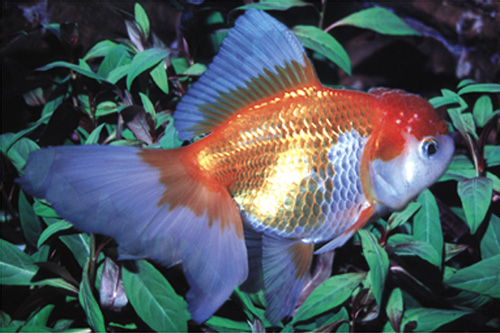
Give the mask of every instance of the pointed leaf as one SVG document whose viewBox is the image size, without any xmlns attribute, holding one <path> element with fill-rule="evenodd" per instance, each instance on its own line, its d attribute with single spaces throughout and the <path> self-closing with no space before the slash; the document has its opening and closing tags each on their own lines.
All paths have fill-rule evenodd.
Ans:
<svg viewBox="0 0 500 333">
<path fill-rule="evenodd" d="M 32 246 L 36 246 L 38 239 L 42 231 L 42 226 L 41 222 L 39 218 L 34 211 L 33 207 L 28 201 L 23 191 L 20 190 L 18 203 L 19 207 L 19 216 L 24 235 L 27 242 L 29 244 Z"/>
<path fill-rule="evenodd" d="M 107 124 L 103 123 L 96 128 L 90 133 L 85 142 L 86 145 L 98 144 L 99 137 L 103 127 Z"/>
<path fill-rule="evenodd" d="M 447 285 L 464 290 L 497 298 L 500 298 L 500 255 L 497 255 L 490 257 L 458 271 L 446 281 L 445 281 Z"/>
<path fill-rule="evenodd" d="M 177 148 L 181 146 L 183 142 L 183 141 L 179 140 L 176 129 L 175 130 L 174 124 L 173 117 L 170 122 L 167 125 L 165 129 L 164 134 L 160 141 L 160 144 L 163 149 L 168 149 Z"/>
<path fill-rule="evenodd" d="M 148 96 L 140 92 L 139 93 L 145 112 L 150 113 L 154 120 L 155 114 L 155 109 L 152 103 L 148 97 Z"/>
<path fill-rule="evenodd" d="M 27 326 L 38 326 L 43 327 L 47 326 L 47 323 L 50 315 L 55 306 L 56 305 L 50 304 L 48 304 L 42 308 L 28 320 L 25 324 Z"/>
<path fill-rule="evenodd" d="M 167 75 L 163 62 L 160 62 L 150 73 L 151 76 L 156 85 L 166 94 L 169 94 L 169 87 Z"/>
<path fill-rule="evenodd" d="M 476 178 L 466 179 L 459 181 L 457 191 L 461 199 L 463 207 L 465 212 L 467 223 L 471 229 L 471 233 L 474 234 L 485 217 L 490 205 L 493 187 L 493 182 L 491 179 L 484 177 L 478 177 Z"/>
<path fill-rule="evenodd" d="M 427 261 L 432 264 L 440 267 L 441 263 L 441 258 L 436 251 L 432 245 L 426 242 L 418 240 L 414 240 L 413 236 L 402 234 L 395 234 L 388 239 L 387 245 L 391 247 L 395 254 L 401 256 L 416 255 Z"/>
<path fill-rule="evenodd" d="M 118 112 L 118 108 L 117 104 L 111 101 L 105 101 L 103 102 L 98 104 L 96 108 L 96 112 L 95 115 L 97 118 L 103 116 Z"/>
<path fill-rule="evenodd" d="M 392 327 L 396 332 L 400 332 L 401 323 L 404 311 L 403 304 L 403 298 L 401 290 L 399 288 L 395 288 L 389 297 L 386 308 L 387 315 L 390 321 Z"/>
<path fill-rule="evenodd" d="M 500 165 L 500 146 L 494 146 L 489 153 L 486 159 L 487 165 L 489 167 L 497 166 Z"/>
<path fill-rule="evenodd" d="M 129 65 L 130 66 L 126 81 L 127 89 L 130 90 L 132 83 L 136 77 L 151 67 L 155 66 L 166 57 L 170 54 L 170 50 L 163 48 L 152 48 L 136 54 Z"/>
<path fill-rule="evenodd" d="M 468 134 L 472 135 L 477 141 L 479 139 L 476 133 L 474 120 L 472 114 L 467 112 L 468 113 L 462 113 L 460 109 L 456 108 L 452 108 L 448 109 L 448 113 L 452 121 L 454 127 L 461 133 L 466 139 Z"/>
<path fill-rule="evenodd" d="M 129 50 L 125 45 L 119 44 L 112 48 L 105 56 L 98 69 L 97 74 L 102 77 L 107 78 L 111 81 L 110 76 L 111 72 L 117 68 L 130 63 L 132 58 L 130 54 Z"/>
<path fill-rule="evenodd" d="M 490 96 L 484 95 L 477 99 L 474 105 L 473 111 L 473 115 L 477 126 L 482 127 L 486 124 L 493 114 L 493 107 L 492 102 Z"/>
<path fill-rule="evenodd" d="M 93 294 L 89 279 L 88 273 L 89 267 L 90 262 L 87 262 L 84 266 L 82 277 L 82 281 L 80 287 L 79 300 L 86 314 L 88 323 L 94 331 L 101 332 L 105 332 L 106 328 L 103 315 L 101 310 Z"/>
<path fill-rule="evenodd" d="M 406 222 L 420 209 L 421 205 L 420 203 L 416 202 L 410 202 L 406 207 L 404 210 L 397 212 L 392 213 L 388 221 L 389 226 L 389 230 L 392 230 L 398 227 Z"/>
<path fill-rule="evenodd" d="M 111 70 L 108 75 L 107 79 L 110 83 L 115 84 L 127 75 L 130 69 L 130 62 L 126 64 L 122 65 Z"/>
<path fill-rule="evenodd" d="M 138 3 L 136 3 L 135 6 L 135 20 L 138 26 L 138 27 L 143 34 L 146 39 L 148 38 L 150 30 L 150 25 L 148 17 L 145 11 L 142 6 Z"/>
<path fill-rule="evenodd" d="M 87 60 L 93 58 L 106 56 L 117 44 L 116 43 L 109 40 L 104 40 L 99 42 L 90 49 L 86 54 L 83 59 L 83 60 Z"/>
<path fill-rule="evenodd" d="M 204 65 L 199 63 L 196 63 L 191 66 L 185 69 L 182 73 L 183 75 L 194 76 L 201 76 L 207 69 L 208 68 Z"/>
<path fill-rule="evenodd" d="M 34 264 L 32 258 L 12 244 L 0 238 L 0 284 L 5 285 L 30 285 L 32 277 L 35 275 L 38 269 Z"/>
<path fill-rule="evenodd" d="M 481 255 L 483 259 L 489 258 L 494 256 L 500 254 L 500 218 L 496 215 L 492 213 L 489 223 L 488 227 L 484 235 L 480 245 L 481 251 Z"/>
<path fill-rule="evenodd" d="M 479 84 L 474 84 L 468 85 L 458 91 L 458 95 L 461 95 L 467 93 L 499 93 L 500 91 L 500 84 L 492 83 L 477 83 Z"/>
<path fill-rule="evenodd" d="M 413 308 L 415 309 L 410 309 L 405 312 L 403 322 L 402 329 L 405 329 L 405 332 L 408 331 L 406 325 L 411 322 L 416 322 L 417 327 L 410 331 L 423 332 L 431 332 L 436 330 L 441 326 L 453 321 L 469 313 L 468 312 L 455 310 L 448 310 L 428 308 Z"/>
<path fill-rule="evenodd" d="M 384 289 L 386 277 L 389 269 L 389 259 L 387 253 L 379 244 L 375 236 L 367 230 L 362 229 L 357 232 L 361 238 L 364 256 L 370 268 L 369 272 L 374 296 L 377 303 L 380 307 L 382 303 L 382 297 Z"/>
<path fill-rule="evenodd" d="M 316 288 L 308 297 L 293 318 L 292 323 L 296 323 L 300 321 L 306 320 L 337 307 L 345 301 L 351 296 L 352 292 L 366 277 L 366 273 L 347 273 L 345 274 L 337 275 L 330 278 Z"/>
<path fill-rule="evenodd" d="M 261 10 L 275 10 L 284 11 L 289 9 L 293 7 L 300 7 L 312 5 L 301 0 L 282 0 L 278 1 L 274 0 L 265 0 L 257 3 L 252 3 L 236 8 L 238 10 L 244 10 L 248 9 L 253 8 Z"/>
<path fill-rule="evenodd" d="M 126 293 L 132 306 L 143 321 L 156 331 L 187 331 L 186 305 L 184 299 L 177 295 L 174 290 L 165 278 L 150 264 L 143 260 L 135 261 L 137 268 L 137 272 L 133 272 L 123 268 L 123 281 Z"/>
<path fill-rule="evenodd" d="M 27 163 L 29 154 L 39 149 L 39 146 L 33 141 L 27 138 L 21 138 L 17 141 L 9 148 L 5 148 L 9 150 L 3 151 L 18 171 L 22 171 Z"/>
<path fill-rule="evenodd" d="M 422 206 L 421 207 L 414 217 L 414 239 L 428 243 L 435 249 L 439 259 L 439 267 L 441 267 L 444 244 L 443 235 L 439 217 L 439 210 L 435 199 L 431 192 L 427 189 L 420 194 L 417 200 Z"/>
<path fill-rule="evenodd" d="M 297 25 L 292 30 L 299 40 L 304 46 L 313 50 L 323 55 L 336 64 L 347 73 L 351 76 L 351 65 L 349 57 L 343 47 L 339 44 L 335 38 L 326 32 L 314 26 L 304 25 Z"/>
<path fill-rule="evenodd" d="M 102 82 L 100 81 L 109 82 L 103 78 L 90 70 L 89 70 L 88 66 L 82 59 L 79 65 L 78 65 L 70 63 L 63 61 L 57 61 L 44 66 L 37 69 L 37 70 L 42 71 L 51 70 L 49 69 L 58 68 L 65 68 L 74 70 L 76 72 L 81 74 L 85 76 L 96 80 L 100 82 Z"/>
<path fill-rule="evenodd" d="M 336 23 L 335 26 L 346 25 L 352 25 L 361 28 L 370 29 L 382 34 L 397 35 L 420 35 L 420 33 L 409 26 L 406 22 L 390 11 L 381 7 L 376 7 L 363 10 L 350 15 Z"/>
<path fill-rule="evenodd" d="M 66 221 L 62 220 L 59 221 L 54 223 L 50 225 L 43 231 L 38 240 L 37 246 L 40 247 L 51 237 L 62 231 L 72 229 L 73 225 Z"/>
</svg>

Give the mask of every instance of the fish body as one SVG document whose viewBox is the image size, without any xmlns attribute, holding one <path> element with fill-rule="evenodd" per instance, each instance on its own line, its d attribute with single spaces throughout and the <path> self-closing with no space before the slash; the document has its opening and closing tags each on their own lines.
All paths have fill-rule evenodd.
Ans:
<svg viewBox="0 0 500 333">
<path fill-rule="evenodd" d="M 186 296 L 194 321 L 203 322 L 221 306 L 239 284 L 246 291 L 265 290 L 268 319 L 275 324 L 292 313 L 309 272 L 313 254 L 332 250 L 343 244 L 372 217 L 390 210 L 400 210 L 421 191 L 436 181 L 445 170 L 453 153 L 453 143 L 446 133 L 446 124 L 440 121 L 431 105 L 422 98 L 399 90 L 373 89 L 368 93 L 327 88 L 321 85 L 301 45 L 289 29 L 261 11 L 249 10 L 237 20 L 208 70 L 181 100 L 174 114 L 175 124 L 181 139 L 187 140 L 199 135 L 207 135 L 188 146 L 170 150 L 157 150 L 126 147 L 93 146 L 48 148 L 33 153 L 19 183 L 30 194 L 47 199 L 58 213 L 81 230 L 109 235 L 117 240 L 121 259 L 151 258 L 167 266 L 180 263 L 191 288 Z"/>
<path fill-rule="evenodd" d="M 191 156 L 187 159 L 196 163 L 194 171 L 225 186 L 251 226 L 256 231 L 315 243 L 333 239 L 354 223 L 362 210 L 370 205 L 363 192 L 359 171 L 364 147 L 372 130 L 371 121 L 373 114 L 368 106 L 377 99 L 369 94 L 329 89 L 318 85 L 285 92 L 254 104 L 238 112 L 219 128 L 215 129 L 209 136 L 193 144 L 187 151 Z"/>
</svg>

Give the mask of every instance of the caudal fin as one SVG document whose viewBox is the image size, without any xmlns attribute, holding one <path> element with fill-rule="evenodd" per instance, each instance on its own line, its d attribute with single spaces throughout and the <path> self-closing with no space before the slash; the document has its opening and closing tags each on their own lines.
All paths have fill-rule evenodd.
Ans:
<svg viewBox="0 0 500 333">
<path fill-rule="evenodd" d="M 143 150 L 131 147 L 101 146 L 81 146 L 77 147 L 59 147 L 40 150 L 31 154 L 23 177 L 17 181 L 25 191 L 35 196 L 47 199 L 59 215 L 74 224 L 77 228 L 86 232 L 104 234 L 115 238 L 119 245 L 119 250 L 121 258 L 151 258 L 167 266 L 182 261 L 185 275 L 191 287 L 187 296 L 190 311 L 195 321 L 202 322 L 207 319 L 225 302 L 235 287 L 247 278 L 247 257 L 240 217 L 237 209 L 226 189 L 213 182 L 209 184 L 201 182 L 190 175 L 181 159 L 183 149 L 165 151 L 155 150 Z"/>
</svg>

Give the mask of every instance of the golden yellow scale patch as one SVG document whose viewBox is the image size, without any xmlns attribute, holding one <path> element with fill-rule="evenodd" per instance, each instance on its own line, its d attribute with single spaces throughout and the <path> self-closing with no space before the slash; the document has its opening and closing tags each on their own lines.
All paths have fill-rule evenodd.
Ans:
<svg viewBox="0 0 500 333">
<path fill-rule="evenodd" d="M 308 232 L 317 228 L 326 219 L 321 207 L 324 202 L 331 203 L 334 189 L 332 181 L 335 169 L 328 157 L 328 153 L 331 147 L 336 144 L 338 136 L 354 129 L 362 136 L 367 136 L 371 133 L 369 104 L 373 102 L 373 97 L 367 94 L 337 90 L 314 86 L 299 89 L 270 98 L 251 107 L 240 111 L 214 130 L 213 134 L 192 145 L 200 170 L 228 187 L 233 198 L 246 213 L 263 225 L 289 234 L 299 229 Z"/>
</svg>

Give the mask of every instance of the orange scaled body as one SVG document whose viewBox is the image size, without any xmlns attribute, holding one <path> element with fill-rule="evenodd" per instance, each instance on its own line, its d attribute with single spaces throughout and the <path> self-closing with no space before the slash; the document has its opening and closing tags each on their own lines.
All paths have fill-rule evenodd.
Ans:
<svg viewBox="0 0 500 333">
<path fill-rule="evenodd" d="M 236 21 L 213 62 L 178 104 L 173 116 L 179 138 L 185 141 L 204 136 L 187 146 L 170 150 L 142 149 L 135 147 L 104 146 L 58 147 L 39 150 L 31 154 L 23 177 L 17 181 L 26 192 L 49 201 L 57 213 L 83 231 L 111 236 L 119 245 L 120 259 L 151 258 L 166 266 L 182 263 L 183 272 L 190 286 L 186 296 L 193 319 L 200 324 L 212 316 L 238 286 L 249 293 L 265 289 L 266 316 L 273 325 L 292 314 L 309 275 L 313 254 L 329 251 L 343 245 L 353 234 L 373 217 L 388 211 L 400 209 L 443 174 L 453 154 L 453 143 L 431 105 L 422 98 L 399 90 L 374 89 L 367 93 L 326 88 L 321 85 L 301 44 L 288 28 L 262 11 L 249 10 Z"/>
</svg>

